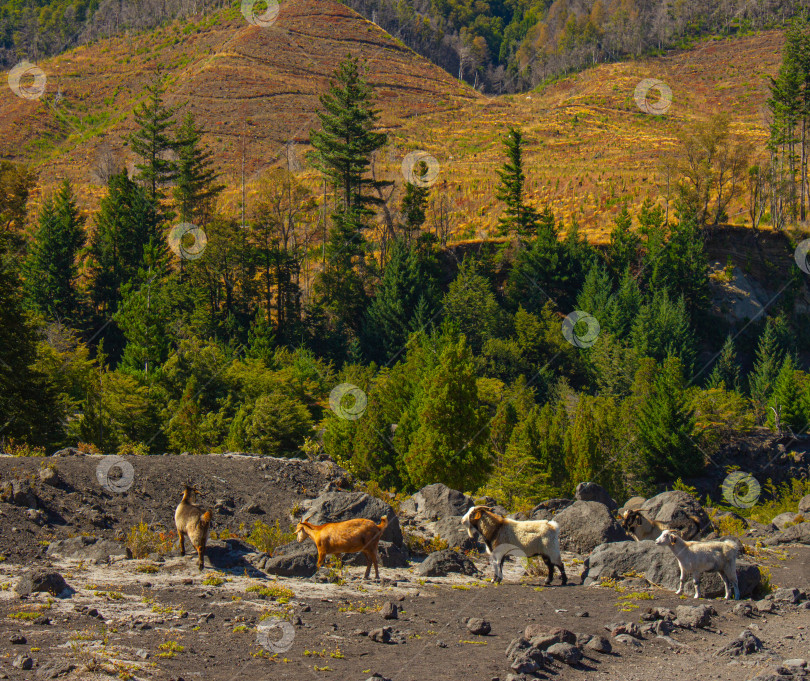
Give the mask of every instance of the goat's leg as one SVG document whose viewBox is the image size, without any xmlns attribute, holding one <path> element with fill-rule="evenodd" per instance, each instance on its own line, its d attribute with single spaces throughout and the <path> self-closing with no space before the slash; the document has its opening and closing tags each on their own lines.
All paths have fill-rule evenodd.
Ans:
<svg viewBox="0 0 810 681">
<path fill-rule="evenodd" d="M 376 547 L 373 553 L 373 561 L 375 573 L 375 580 L 379 581 L 380 577 L 379 575 L 378 562 L 378 553 Z"/>
<path fill-rule="evenodd" d="M 700 591 L 699 586 L 700 574 L 695 573 L 697 574 L 693 574 L 692 579 L 694 584 L 695 592 L 694 598 L 696 599 L 700 598 Z"/>
<path fill-rule="evenodd" d="M 493 570 L 493 576 L 491 580 L 492 583 L 497 583 L 498 579 L 498 570 L 497 559 L 492 553 L 490 556 L 490 562 L 492 566 Z"/>
<path fill-rule="evenodd" d="M 184 538 L 184 534 L 183 532 L 178 530 L 179 543 L 180 553 L 181 557 L 186 555 L 185 550 Z"/>
<path fill-rule="evenodd" d="M 204 570 L 205 541 L 200 546 L 196 547 L 198 554 L 198 567 L 201 572 Z"/>
<path fill-rule="evenodd" d="M 368 580 L 373 561 L 372 556 L 368 550 L 364 550 L 363 553 L 366 558 L 367 564 L 363 579 Z"/>
<path fill-rule="evenodd" d="M 564 566 L 561 559 L 557 567 L 559 569 L 561 578 L 561 585 L 564 586 L 567 584 L 567 576 L 565 572 Z"/>
<path fill-rule="evenodd" d="M 740 596 L 738 580 L 736 570 L 736 564 L 733 568 L 730 566 L 727 567 L 726 576 L 727 584 L 730 584 L 732 588 L 734 600 L 739 600 Z M 730 590 L 727 585 L 727 599 Z"/>
<path fill-rule="evenodd" d="M 683 565 L 680 566 L 680 571 L 679 586 L 676 592 L 675 591 L 676 595 L 680 595 L 683 591 L 686 574 Z"/>
<path fill-rule="evenodd" d="M 547 577 L 544 583 L 548 585 L 552 583 L 554 571 L 554 566 L 548 557 L 542 554 L 541 558 L 547 570 Z"/>
</svg>

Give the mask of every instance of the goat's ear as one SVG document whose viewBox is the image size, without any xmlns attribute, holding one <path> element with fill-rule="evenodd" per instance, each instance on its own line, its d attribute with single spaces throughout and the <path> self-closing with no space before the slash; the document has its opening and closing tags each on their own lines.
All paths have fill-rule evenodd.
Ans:
<svg viewBox="0 0 810 681">
<path fill-rule="evenodd" d="M 677 541 L 677 535 L 673 533 L 669 535 L 669 540 L 670 544 L 675 545 Z"/>
<path fill-rule="evenodd" d="M 482 514 L 481 510 L 476 510 L 473 514 L 472 519 L 473 521 L 477 521 L 481 519 L 482 515 Z"/>
</svg>

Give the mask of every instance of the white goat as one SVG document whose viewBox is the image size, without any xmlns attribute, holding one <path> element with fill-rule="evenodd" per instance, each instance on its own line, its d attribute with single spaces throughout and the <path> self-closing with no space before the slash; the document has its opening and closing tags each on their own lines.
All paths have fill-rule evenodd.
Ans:
<svg viewBox="0 0 810 681">
<path fill-rule="evenodd" d="M 683 590 L 685 579 L 691 576 L 695 589 L 694 598 L 700 598 L 699 583 L 701 574 L 705 572 L 718 572 L 725 586 L 725 599 L 729 599 L 732 585 L 734 593 L 734 599 L 738 600 L 740 596 L 736 568 L 736 560 L 741 545 L 733 540 L 695 541 L 685 541 L 676 533 L 670 530 L 665 530 L 656 540 L 656 544 L 668 546 L 674 554 L 680 566 L 680 578 L 679 587 L 675 594 L 680 595 Z"/>
<path fill-rule="evenodd" d="M 494 513 L 488 506 L 474 506 L 468 510 L 461 520 L 470 537 L 474 537 L 473 529 L 477 530 L 482 536 L 494 570 L 493 582 L 500 582 L 503 578 L 503 562 L 509 554 L 522 554 L 526 557 L 540 556 L 546 566 L 548 574 L 545 584 L 551 584 L 555 566 L 560 570 L 562 586 L 568 582 L 559 550 L 559 525 L 554 521 L 539 520 L 531 521 L 516 521 Z"/>
</svg>

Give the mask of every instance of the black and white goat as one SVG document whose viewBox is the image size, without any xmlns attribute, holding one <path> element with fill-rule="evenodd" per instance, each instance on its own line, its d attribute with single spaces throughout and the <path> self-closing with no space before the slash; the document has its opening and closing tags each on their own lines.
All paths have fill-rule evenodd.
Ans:
<svg viewBox="0 0 810 681">
<path fill-rule="evenodd" d="M 545 584 L 551 584 L 555 566 L 559 569 L 562 586 L 568 582 L 560 554 L 559 541 L 559 526 L 554 520 L 515 521 L 495 513 L 487 506 L 474 506 L 468 510 L 461 520 L 470 537 L 474 537 L 473 528 L 482 535 L 486 549 L 494 570 L 493 582 L 500 582 L 503 578 L 503 563 L 508 554 L 527 557 L 540 556 L 546 566 L 548 574 Z"/>
</svg>

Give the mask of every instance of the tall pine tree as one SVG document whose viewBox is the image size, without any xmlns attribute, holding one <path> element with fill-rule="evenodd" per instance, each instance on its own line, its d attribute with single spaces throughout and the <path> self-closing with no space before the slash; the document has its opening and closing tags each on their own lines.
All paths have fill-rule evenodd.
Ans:
<svg viewBox="0 0 810 681">
<path fill-rule="evenodd" d="M 219 175 L 213 168 L 212 152 L 203 145 L 203 129 L 196 124 L 193 115 L 187 114 L 178 130 L 175 142 L 178 158 L 176 168 L 174 198 L 179 217 L 182 222 L 205 224 L 214 212 L 216 199 L 225 187 L 217 182 Z"/>
<path fill-rule="evenodd" d="M 502 235 L 515 234 L 520 238 L 525 239 L 535 235 L 537 227 L 538 216 L 534 208 L 525 203 L 525 176 L 523 168 L 523 150 L 525 143 L 524 137 L 520 128 L 511 127 L 508 132 L 504 144 L 507 160 L 498 171 L 500 183 L 496 191 L 497 198 L 506 204 L 504 214 L 499 220 L 498 225 Z"/>
<path fill-rule="evenodd" d="M 31 307 L 44 315 L 47 319 L 75 323 L 79 313 L 79 295 L 77 289 L 77 281 L 79 273 L 78 254 L 85 242 L 84 218 L 80 214 L 70 183 L 65 179 L 56 195 L 46 199 L 39 214 L 37 227 L 26 259 L 23 266 L 26 296 Z"/>
</svg>

